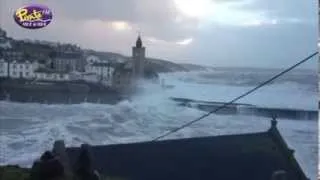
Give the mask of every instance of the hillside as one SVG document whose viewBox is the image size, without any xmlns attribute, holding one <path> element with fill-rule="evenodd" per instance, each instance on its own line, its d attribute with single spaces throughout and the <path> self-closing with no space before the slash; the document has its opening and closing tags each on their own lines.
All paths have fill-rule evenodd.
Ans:
<svg viewBox="0 0 320 180">
<path fill-rule="evenodd" d="M 118 62 L 124 62 L 132 59 L 131 58 L 118 53 L 110 52 L 97 51 L 90 49 L 82 49 L 78 46 L 73 44 L 63 43 L 58 43 L 46 41 L 32 40 L 18 40 L 7 37 L 4 37 L 11 42 L 13 52 L 14 51 L 18 51 L 22 52 L 25 59 L 31 59 L 45 62 L 50 59 L 55 52 L 60 51 L 60 52 L 67 51 L 73 51 L 84 55 L 85 56 L 90 55 L 94 55 L 98 57 L 103 60 L 120 63 Z M 148 67 L 154 71 L 158 73 L 174 72 L 181 71 L 192 71 L 205 70 L 209 67 L 199 65 L 189 64 L 180 64 L 176 63 L 166 60 L 155 58 L 148 58 L 147 56 Z M 0 48 L 0 57 L 2 56 L 3 52 L 7 50 Z"/>
<path fill-rule="evenodd" d="M 179 64 L 164 60 L 161 59 L 147 58 L 148 64 L 149 62 L 149 67 L 150 67 L 156 71 L 159 72 L 171 72 L 184 71 L 188 71 L 190 70 L 186 68 Z"/>
<path fill-rule="evenodd" d="M 209 69 L 213 69 L 213 67 L 200 65 L 192 64 L 183 63 L 179 65 L 181 65 L 181 66 L 189 70 L 190 71 L 204 71 Z"/>
<path fill-rule="evenodd" d="M 161 59 L 153 58 L 146 58 L 148 62 L 148 67 L 149 67 L 159 73 L 173 72 L 184 71 L 194 71 L 205 70 L 209 68 L 204 66 L 192 64 L 181 64 Z M 117 53 L 109 52 L 105 52 L 90 50 L 85 50 L 86 54 L 91 54 L 99 57 L 100 59 L 105 60 L 110 60 L 114 62 L 122 62 L 126 61 L 131 60 L 131 58 Z"/>
</svg>

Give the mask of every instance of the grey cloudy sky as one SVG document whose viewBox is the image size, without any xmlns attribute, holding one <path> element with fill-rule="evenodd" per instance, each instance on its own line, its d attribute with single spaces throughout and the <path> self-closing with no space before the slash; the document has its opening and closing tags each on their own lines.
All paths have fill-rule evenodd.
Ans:
<svg viewBox="0 0 320 180">
<path fill-rule="evenodd" d="M 241 66 L 286 67 L 307 56 L 317 50 L 318 29 L 317 0 L 176 0 L 66 0 L 0 0 L 0 26 L 6 30 L 10 36 L 20 39 L 36 39 L 75 43 L 84 48 L 116 52 L 127 55 L 131 55 L 131 47 L 134 43 L 138 31 L 141 31 L 144 43 L 147 48 L 147 56 L 161 58 L 176 62 L 183 62 L 216 66 Z M 37 3 L 46 4 L 54 13 L 53 21 L 45 28 L 38 30 L 28 30 L 20 27 L 12 20 L 15 9 L 30 3 Z M 317 68 L 315 59 L 305 66 Z"/>
</svg>

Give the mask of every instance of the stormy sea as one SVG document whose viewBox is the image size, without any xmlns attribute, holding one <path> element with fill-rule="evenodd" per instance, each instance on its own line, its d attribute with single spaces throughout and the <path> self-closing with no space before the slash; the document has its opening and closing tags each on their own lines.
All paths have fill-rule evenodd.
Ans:
<svg viewBox="0 0 320 180">
<path fill-rule="evenodd" d="M 157 84 L 144 83 L 141 91 L 129 99 L 114 105 L 84 103 L 71 105 L 49 105 L 34 103 L 20 103 L 4 101 L 0 102 L 0 164 L 18 164 L 22 166 L 30 166 L 39 155 L 47 149 L 51 149 L 54 141 L 60 139 L 65 140 L 67 146 L 78 146 L 83 143 L 88 143 L 94 145 L 147 141 L 200 116 L 207 113 L 194 108 L 179 106 L 169 98 L 176 97 L 210 101 L 229 101 L 238 96 L 281 71 L 280 69 L 225 68 L 217 68 L 205 71 L 191 72 L 180 72 L 160 74 L 161 81 L 168 88 L 164 88 Z M 294 70 L 279 79 L 242 99 L 238 102 L 267 107 L 302 109 L 307 110 L 318 110 L 318 97 L 317 72 L 310 70 Z M 287 118 L 279 118 L 278 123 L 278 128 L 289 146 L 295 150 L 295 156 L 309 178 L 316 179 L 318 167 L 318 154 L 317 150 L 319 145 L 317 138 L 318 126 L 317 120 L 294 120 Z M 167 137 L 168 139 L 231 134 L 266 131 L 270 126 L 271 118 L 248 115 L 218 115 L 214 114 L 202 120 Z"/>
</svg>

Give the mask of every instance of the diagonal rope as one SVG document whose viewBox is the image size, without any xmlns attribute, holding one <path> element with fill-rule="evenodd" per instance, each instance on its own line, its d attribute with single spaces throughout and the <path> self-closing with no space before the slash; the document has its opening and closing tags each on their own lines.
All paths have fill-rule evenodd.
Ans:
<svg viewBox="0 0 320 180">
<path fill-rule="evenodd" d="M 163 135 L 157 137 L 152 140 L 152 141 L 156 141 L 165 137 L 182 129 L 191 125 L 196 122 L 197 122 L 210 115 L 224 108 L 242 98 L 248 95 L 266 85 L 288 72 L 302 64 L 309 60 L 313 57 L 319 53 L 317 52 L 315 52 L 302 60 L 274 76 L 266 81 L 260 84 L 256 87 L 235 98 L 232 100 L 222 105 L 196 119 L 186 123 L 163 134 Z"/>
</svg>

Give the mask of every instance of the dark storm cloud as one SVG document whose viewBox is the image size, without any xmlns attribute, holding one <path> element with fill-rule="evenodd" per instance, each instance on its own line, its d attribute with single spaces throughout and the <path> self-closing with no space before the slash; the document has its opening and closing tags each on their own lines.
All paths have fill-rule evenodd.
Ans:
<svg viewBox="0 0 320 180">
<path fill-rule="evenodd" d="M 249 64 L 253 66 L 280 67 L 288 67 L 312 53 L 316 51 L 316 33 L 317 29 L 316 24 L 313 28 L 309 28 L 306 26 L 300 26 L 298 23 L 284 26 L 262 27 L 253 29 L 251 28 L 240 29 L 232 28 L 234 29 L 220 28 L 214 29 L 210 32 L 207 32 L 201 35 L 200 39 L 205 38 L 212 33 L 212 41 L 195 41 L 194 48 L 187 49 L 190 53 L 184 58 L 193 57 L 189 59 L 194 59 L 200 55 L 205 58 L 204 62 L 217 66 L 227 66 L 231 65 L 236 66 L 246 66 Z M 305 67 L 312 68 L 316 68 L 315 60 L 311 60 L 310 62 L 306 63 Z"/>
<path fill-rule="evenodd" d="M 197 25 L 197 21 L 193 19 L 184 19 L 180 22 L 176 22 L 175 18 L 178 13 L 174 7 L 174 3 L 170 0 L 155 1 L 145 0 L 93 0 L 87 1 L 70 0 L 66 1 L 47 1 L 46 4 L 53 10 L 55 18 L 67 19 L 76 22 L 80 22 L 90 20 L 115 21 L 125 21 L 130 23 L 139 27 L 136 31 L 140 30 L 146 35 L 153 36 L 165 40 L 179 40 L 191 35 L 194 32 Z M 5 2 L 6 6 L 14 9 L 26 3 L 14 1 L 10 2 Z M 11 16 L 9 19 L 7 14 L 4 16 L 7 21 L 11 21 Z"/>
<path fill-rule="evenodd" d="M 113 51 L 130 54 L 130 48 L 136 37 L 137 31 L 141 31 L 148 48 L 148 56 L 163 58 L 179 62 L 188 62 L 220 66 L 287 66 L 293 63 L 296 59 L 316 50 L 317 28 L 317 15 L 318 9 L 315 2 L 299 0 L 217 0 L 213 0 L 221 10 L 206 19 L 186 17 L 175 6 L 173 0 L 164 0 L 160 1 L 150 0 L 93 0 L 87 1 L 83 0 L 53 1 L 32 1 L 46 4 L 54 11 L 54 20 L 47 28 L 36 31 L 28 31 L 18 27 L 12 20 L 13 10 L 31 1 L 15 0 L 6 1 L 2 0 L 0 4 L 0 25 L 7 30 L 9 35 L 20 38 L 42 39 L 77 43 L 84 47 L 108 51 Z M 109 22 L 126 22 L 131 29 L 127 31 L 117 31 L 109 27 Z M 191 44 L 178 45 L 174 43 L 185 39 L 192 39 Z M 311 63 L 310 67 L 315 65 Z"/>
<path fill-rule="evenodd" d="M 235 0 L 212 0 L 212 1 L 224 3 L 236 3 L 245 4 L 245 6 L 240 7 L 244 10 L 250 10 L 263 11 L 267 12 L 271 15 L 284 18 L 285 17 L 297 17 L 304 18 L 309 19 L 307 18 L 315 19 L 315 12 L 316 11 L 312 10 L 317 8 L 317 2 L 316 0 L 310 1 L 307 3 L 306 1 L 298 0 L 267 0 L 269 1 L 263 0 L 241 0 L 243 1 Z"/>
<path fill-rule="evenodd" d="M 264 8 L 274 13 L 274 15 L 281 16 L 294 16 L 304 18 L 309 18 L 316 19 L 317 17 L 315 16 L 316 14 L 315 10 L 317 9 L 317 3 L 315 0 L 307 2 L 306 1 L 296 0 L 281 0 L 283 1 L 275 0 L 268 0 L 270 1 L 259 0 L 259 6 Z"/>
<path fill-rule="evenodd" d="M 63 3 L 56 1 L 50 2 L 53 9 L 56 9 L 58 13 L 66 18 L 80 21 L 96 19 L 104 21 L 125 21 L 139 26 L 139 30 L 143 32 L 144 34 L 152 36 L 165 40 L 175 40 L 183 38 L 193 33 L 197 25 L 197 21 L 190 19 L 189 20 L 185 19 L 180 23 L 175 21 L 175 17 L 179 14 L 174 7 L 174 3 L 170 0 L 155 1 L 145 0 L 105 0 L 103 1 L 99 0 L 81 1 L 81 3 L 77 0 L 68 0 Z"/>
</svg>

